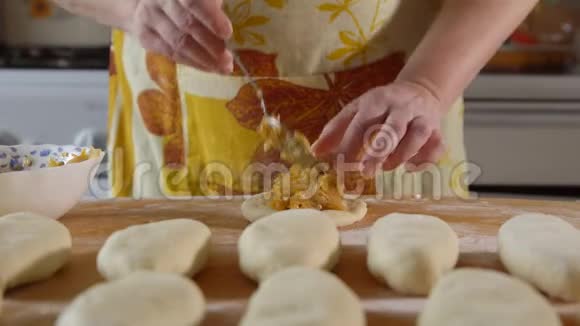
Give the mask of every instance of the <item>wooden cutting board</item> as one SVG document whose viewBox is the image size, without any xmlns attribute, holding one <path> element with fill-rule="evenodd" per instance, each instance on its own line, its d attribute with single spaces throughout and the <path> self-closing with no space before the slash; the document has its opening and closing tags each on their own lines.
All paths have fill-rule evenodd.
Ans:
<svg viewBox="0 0 580 326">
<path fill-rule="evenodd" d="M 10 326 L 51 326 L 59 312 L 77 295 L 90 286 L 102 280 L 96 270 L 96 254 L 107 237 L 114 231 L 132 225 L 174 218 L 194 218 L 208 225 L 212 230 L 212 250 L 208 265 L 195 279 L 203 291 L 208 302 L 208 310 L 204 325 L 236 325 L 245 308 L 248 298 L 256 288 L 255 284 L 243 276 L 238 268 L 236 242 L 243 228 L 248 224 L 241 216 L 239 208 L 241 201 L 199 199 L 184 201 L 143 201 L 123 200 L 82 203 L 61 220 L 73 233 L 73 260 L 61 271 L 50 280 L 8 291 L 5 297 L 0 325 Z M 461 238 L 461 257 L 458 265 L 503 270 L 497 255 L 496 234 L 500 225 L 514 215 L 526 212 L 540 212 L 563 216 L 580 229 L 580 203 L 494 199 L 473 201 L 383 201 L 369 200 L 369 213 L 362 222 L 342 230 L 343 251 L 340 262 L 335 271 L 361 298 L 367 311 L 368 325 L 413 325 L 417 315 L 424 304 L 425 299 L 397 294 L 375 281 L 367 271 L 365 242 L 368 228 L 377 218 L 392 212 L 419 213 L 434 215 L 442 218 L 449 223 Z M 569 304 L 553 302 L 566 325 L 574 325 L 573 319 L 574 313 L 580 313 L 580 304 Z"/>
</svg>

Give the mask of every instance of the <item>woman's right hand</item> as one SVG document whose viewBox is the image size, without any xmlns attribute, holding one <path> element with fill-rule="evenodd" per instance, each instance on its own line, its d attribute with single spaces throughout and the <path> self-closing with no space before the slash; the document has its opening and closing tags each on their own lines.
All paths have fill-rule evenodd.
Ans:
<svg viewBox="0 0 580 326">
<path fill-rule="evenodd" d="M 205 71 L 222 73 L 226 74 L 233 71 L 233 57 L 230 51 L 226 49 L 225 42 L 232 34 L 232 24 L 221 8 L 222 0 L 136 0 L 130 24 L 127 28 L 129 33 L 138 38 L 145 49 L 168 57 L 179 63 L 191 66 Z"/>
</svg>

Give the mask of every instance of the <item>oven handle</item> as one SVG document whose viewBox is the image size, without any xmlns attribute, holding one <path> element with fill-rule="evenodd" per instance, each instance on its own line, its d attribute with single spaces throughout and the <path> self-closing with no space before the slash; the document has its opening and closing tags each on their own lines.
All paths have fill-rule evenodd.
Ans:
<svg viewBox="0 0 580 326">
<path fill-rule="evenodd" d="M 551 129 L 556 128 L 580 128 L 580 102 L 494 102 L 487 101 L 483 102 L 466 102 L 465 123 L 466 127 L 492 127 L 547 128 Z"/>
</svg>

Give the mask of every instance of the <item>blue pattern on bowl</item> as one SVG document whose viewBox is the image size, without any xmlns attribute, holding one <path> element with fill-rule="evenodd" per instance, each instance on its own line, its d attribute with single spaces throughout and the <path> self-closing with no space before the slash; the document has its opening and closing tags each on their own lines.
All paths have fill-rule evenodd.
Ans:
<svg viewBox="0 0 580 326">
<path fill-rule="evenodd" d="M 0 173 L 28 170 L 47 167 L 48 162 L 51 157 L 60 161 L 67 161 L 73 158 L 73 154 L 77 155 L 81 153 L 83 149 L 72 145 L 68 146 L 46 145 L 22 145 L 18 146 L 0 146 Z"/>
</svg>

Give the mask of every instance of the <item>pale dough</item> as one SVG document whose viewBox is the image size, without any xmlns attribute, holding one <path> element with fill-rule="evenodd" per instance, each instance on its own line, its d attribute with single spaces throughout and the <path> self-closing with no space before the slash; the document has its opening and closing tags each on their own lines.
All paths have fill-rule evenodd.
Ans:
<svg viewBox="0 0 580 326">
<path fill-rule="evenodd" d="M 324 210 L 323 212 L 330 216 L 336 225 L 340 227 L 353 224 L 363 219 L 367 212 L 367 204 L 362 200 L 347 200 L 348 211 L 330 210 Z M 242 214 L 248 221 L 252 222 L 277 212 L 278 211 L 268 206 L 267 202 L 265 198 L 266 193 L 255 195 L 247 199 L 243 202 L 241 208 Z"/>
<path fill-rule="evenodd" d="M 549 326 L 560 326 L 561 322 L 557 314 L 547 300 L 526 283 L 515 278 L 495 271 L 465 268 L 454 271 L 444 276 L 434 288 L 419 318 L 417 326 Z"/>
<path fill-rule="evenodd" d="M 9 288 L 49 278 L 66 264 L 70 257 L 72 244 L 70 232 L 64 225 L 55 220 L 30 213 L 13 213 L 0 218 L 0 288 Z"/>
<path fill-rule="evenodd" d="M 458 238 L 454 231 L 443 221 L 433 216 L 392 213 L 378 220 L 370 229 L 368 241 L 368 252 L 367 263 L 369 271 L 378 279 L 384 282 L 394 290 L 402 294 L 427 295 L 442 275 L 452 269 L 458 260 L 459 250 Z"/>
<path fill-rule="evenodd" d="M 262 281 L 272 274 L 282 269 L 292 266 L 306 266 L 331 270 L 338 261 L 340 249 L 340 235 L 335 225 L 327 215 L 319 211 L 311 209 L 295 209 L 278 212 L 249 225 L 243 232 L 238 242 L 239 261 L 242 272 L 250 278 L 257 281 Z"/>
<path fill-rule="evenodd" d="M 528 213 L 514 217 L 501 226 L 498 236 L 498 245 L 501 261 L 510 273 L 528 282 L 552 296 L 569 301 L 580 301 L 580 232 L 572 225 L 557 217 L 543 214 Z"/>
<path fill-rule="evenodd" d="M 132 226 L 114 233 L 109 237 L 99 252 L 97 259 L 98 270 L 102 276 L 109 280 L 123 277 L 135 271 L 145 270 L 180 274 L 188 276 L 192 276 L 202 269 L 207 260 L 211 233 L 208 227 L 197 221 L 186 219 L 176 219 L 141 225 Z"/>
<path fill-rule="evenodd" d="M 240 326 L 366 326 L 366 317 L 359 299 L 356 294 L 334 275 L 325 271 L 302 267 L 293 267 L 277 273 L 261 284 L 256 292 L 252 295 L 246 312 L 241 321 Z"/>
<path fill-rule="evenodd" d="M 174 274 L 150 272 L 136 272 L 124 278 L 110 282 L 97 284 L 79 295 L 60 315 L 54 326 L 187 326 L 199 325 L 205 313 L 205 300 L 201 291 L 194 282 L 182 276 Z"/>
</svg>

